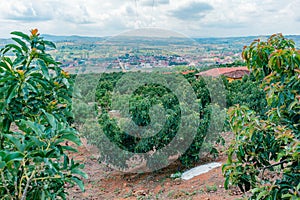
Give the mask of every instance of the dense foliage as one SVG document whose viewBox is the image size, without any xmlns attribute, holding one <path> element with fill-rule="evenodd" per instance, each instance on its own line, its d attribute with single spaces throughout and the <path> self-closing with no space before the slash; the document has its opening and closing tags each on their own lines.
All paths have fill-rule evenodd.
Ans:
<svg viewBox="0 0 300 200">
<path fill-rule="evenodd" d="M 72 83 L 69 75 L 60 68 L 55 60 L 46 52 L 47 48 L 55 49 L 55 45 L 51 42 L 43 40 L 39 35 L 37 29 L 34 29 L 29 36 L 21 32 L 12 32 L 14 43 L 8 44 L 1 49 L 0 72 L 0 181 L 0 199 L 66 199 L 66 183 L 71 185 L 78 184 L 83 190 L 83 184 L 79 177 L 86 176 L 81 170 L 83 166 L 69 158 L 67 151 L 76 151 L 75 149 L 65 144 L 65 142 L 70 141 L 78 145 L 81 143 L 76 130 L 70 126 L 70 121 L 72 118 L 71 105 Z"/>
<path fill-rule="evenodd" d="M 99 126 L 107 138 L 120 148 L 129 152 L 138 153 L 143 153 L 148 152 L 154 149 L 161 149 L 170 143 L 178 131 L 178 125 L 181 121 L 181 117 L 185 118 L 187 116 L 181 116 L 181 109 L 187 109 L 187 106 L 179 103 L 175 95 L 167 88 L 158 84 L 154 84 L 156 80 L 161 78 L 175 83 L 178 78 L 182 76 L 181 74 L 171 73 L 164 74 L 157 72 L 147 73 L 137 72 L 102 73 L 100 77 L 95 74 L 81 74 L 76 77 L 77 84 L 82 94 L 84 103 L 78 103 L 75 111 L 77 122 L 84 123 L 87 118 L 92 118 L 96 116 L 94 106 L 89 106 L 89 102 L 96 101 L 99 113 Z M 224 123 L 226 108 L 239 103 L 246 105 L 255 110 L 261 112 L 265 109 L 266 102 L 264 98 L 265 92 L 259 88 L 259 83 L 252 77 L 245 76 L 242 80 L 229 83 L 225 77 L 218 79 L 207 77 L 196 80 L 195 73 L 187 73 L 184 77 L 189 83 L 193 90 L 196 96 L 196 102 L 198 106 L 198 111 L 193 114 L 194 121 L 198 122 L 196 133 L 193 141 L 185 153 L 180 158 L 181 163 L 185 165 L 190 165 L 196 162 L 203 156 L 207 156 L 207 153 L 219 154 L 213 145 L 217 142 L 224 142 L 219 133 L 229 129 L 228 122 Z M 102 133 L 94 127 L 88 122 L 83 130 L 84 134 L 88 138 L 90 142 L 96 145 L 101 149 L 104 145 Z M 154 122 L 149 129 L 153 128 L 157 131 L 155 135 L 148 133 L 152 137 L 142 137 L 142 132 L 136 125 L 142 127 L 147 126 Z M 137 78 L 144 74 L 150 74 L 144 78 L 151 84 L 142 85 L 136 90 L 129 86 L 141 81 Z M 158 110 L 165 110 L 164 116 L 167 116 L 167 120 L 158 115 L 154 116 L 150 112 L 158 112 Z M 186 90 L 182 85 L 178 85 L 177 88 L 184 95 L 188 95 Z M 192 129 L 186 128 L 186 136 L 189 136 Z M 128 118 L 131 118 L 135 124 L 128 124 Z M 105 160 L 109 162 L 110 157 L 104 157 L 100 160 Z M 91 116 L 81 120 L 81 116 Z M 97 97 L 92 97 L 94 92 Z M 115 158 L 122 155 L 116 154 Z M 109 144 L 106 148 L 112 148 Z M 189 104 L 194 102 L 184 102 Z"/>
<path fill-rule="evenodd" d="M 256 80 L 252 73 L 248 76 L 244 76 L 241 80 L 237 80 L 230 83 L 229 83 L 225 81 L 224 80 L 227 93 L 227 99 L 226 103 L 228 108 L 237 104 L 246 106 L 253 110 L 261 115 L 263 115 L 267 110 L 267 102 L 265 98 L 265 91 L 261 88 L 260 87 L 260 81 Z"/>
<path fill-rule="evenodd" d="M 280 34 L 274 34 L 266 41 L 255 40 L 250 46 L 246 46 L 242 55 L 255 78 L 261 82 L 261 87 L 265 90 L 268 109 L 265 113 L 256 112 L 243 105 L 234 107 L 229 110 L 231 129 L 235 133 L 236 139 L 232 143 L 228 151 L 228 162 L 223 167 L 223 171 L 226 178 L 225 185 L 226 189 L 231 184 L 239 186 L 242 191 L 247 191 L 251 189 L 252 195 L 250 199 L 300 199 L 300 144 L 299 140 L 300 136 L 300 94 L 300 54 L 292 40 L 287 39 Z"/>
<path fill-rule="evenodd" d="M 189 122 L 182 131 L 185 132 L 184 137 L 191 137 L 191 134 L 196 134 L 194 139 L 184 155 L 181 155 L 180 160 L 184 165 L 189 165 L 199 160 L 201 156 L 199 151 L 205 149 L 209 153 L 218 154 L 213 145 L 216 141 L 220 142 L 221 140 L 218 133 L 222 130 L 224 122 L 224 116 L 225 110 L 221 108 L 223 105 L 217 105 L 217 99 L 215 105 L 211 105 L 210 92 L 207 87 L 209 80 L 211 89 L 216 88 L 217 91 L 218 84 L 211 78 L 196 80 L 194 74 L 189 74 L 185 77 L 195 96 L 194 102 L 189 98 L 187 90 L 184 85 L 173 85 L 184 97 L 186 101 L 180 102 L 175 94 L 169 88 L 157 83 L 157 80 L 163 80 L 171 84 L 176 84 L 184 77 L 180 74 L 172 74 L 132 72 L 126 73 L 126 77 L 122 72 L 118 73 L 102 73 L 95 92 L 96 96 L 96 100 L 101 111 L 99 114 L 99 120 L 100 126 L 106 136 L 121 149 L 135 153 L 143 153 L 148 152 L 154 149 L 161 149 L 167 145 L 173 140 L 177 133 L 181 122 L 185 120 Z M 211 135 L 207 137 L 208 128 L 211 122 L 211 112 L 220 114 L 219 125 L 219 130 L 211 128 Z M 99 132 L 88 131 L 86 135 L 92 143 L 99 146 L 104 144 L 100 142 L 102 138 Z M 146 84 L 134 89 L 130 86 L 141 81 L 136 77 L 145 76 L 146 82 L 151 84 Z M 188 116 L 183 114 L 183 109 L 188 109 L 191 104 L 198 105 L 196 112 L 189 110 L 190 114 Z M 87 88 L 94 83 L 90 82 L 80 88 Z M 148 129 L 143 132 L 140 128 L 148 126 Z M 93 75 L 88 74 L 86 79 L 92 79 Z M 217 95 L 224 96 L 219 98 L 224 99 L 225 92 Z M 135 124 L 128 123 L 129 117 Z M 153 116 L 153 113 L 161 113 L 161 115 Z M 79 108 L 77 112 L 84 112 Z M 173 155 L 177 155 L 175 148 Z M 101 159 L 108 161 L 106 157 Z M 190 132 L 195 129 L 195 133 Z M 83 103 L 82 110 L 85 107 Z M 157 131 L 154 134 L 153 130 Z M 205 145 L 202 144 L 205 140 Z M 118 115 L 117 118 L 114 113 Z"/>
</svg>

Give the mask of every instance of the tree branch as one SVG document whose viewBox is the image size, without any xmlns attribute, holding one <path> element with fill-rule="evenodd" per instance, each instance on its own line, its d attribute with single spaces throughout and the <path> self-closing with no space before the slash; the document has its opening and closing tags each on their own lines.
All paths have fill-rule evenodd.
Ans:
<svg viewBox="0 0 300 200">
<path fill-rule="evenodd" d="M 27 192 L 32 179 L 35 174 L 35 170 L 34 170 L 31 175 L 29 179 L 27 181 L 23 194 L 21 200 L 25 200 L 26 198 Z"/>
<path fill-rule="evenodd" d="M 1 177 L 3 185 L 3 186 L 6 190 L 7 191 L 7 195 L 9 195 L 10 199 L 14 199 L 13 198 L 10 194 L 10 192 L 8 188 L 7 189 L 6 181 L 4 177 L 2 170 L 1 172 Z"/>
<path fill-rule="evenodd" d="M 261 179 L 263 179 L 264 171 L 269 168 L 273 168 L 272 167 L 280 165 L 288 162 L 288 160 L 283 160 L 283 161 L 276 163 L 273 164 L 268 166 L 263 167 L 261 177 Z"/>
</svg>

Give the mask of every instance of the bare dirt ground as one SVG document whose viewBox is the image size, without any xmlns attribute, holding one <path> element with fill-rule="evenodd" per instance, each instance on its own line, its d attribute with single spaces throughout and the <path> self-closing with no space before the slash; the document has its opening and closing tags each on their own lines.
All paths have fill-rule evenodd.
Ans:
<svg viewBox="0 0 300 200">
<path fill-rule="evenodd" d="M 199 199 L 213 200 L 226 199 L 230 200 L 239 199 L 243 199 L 245 196 L 239 192 L 237 188 L 232 188 L 229 190 L 225 190 L 223 186 L 224 178 L 222 174 L 221 167 L 216 168 L 204 174 L 198 176 L 186 181 L 179 179 L 174 179 L 169 176 L 177 172 L 179 164 L 175 162 L 168 167 L 155 172 L 142 174 L 124 174 L 99 163 L 96 158 L 97 157 L 96 148 L 86 145 L 82 145 L 79 149 L 78 153 L 72 155 L 75 159 L 84 163 L 85 167 L 84 171 L 88 174 L 89 178 L 84 180 L 85 186 L 85 191 L 83 192 L 78 188 L 76 187 L 69 189 L 69 199 L 92 200 L 100 200 L 113 199 L 120 200 L 124 199 L 128 200 L 139 199 L 139 200 L 146 199 L 152 200 L 153 199 L 180 199 L 184 200 L 191 199 L 195 200 Z M 208 158 L 204 159 L 199 163 L 197 165 L 203 164 L 207 162 L 216 161 L 224 163 L 226 162 L 226 155 L 223 154 L 226 147 L 219 147 L 220 155 L 219 159 L 213 160 Z M 224 138 L 227 142 L 231 136 L 227 132 Z"/>
</svg>

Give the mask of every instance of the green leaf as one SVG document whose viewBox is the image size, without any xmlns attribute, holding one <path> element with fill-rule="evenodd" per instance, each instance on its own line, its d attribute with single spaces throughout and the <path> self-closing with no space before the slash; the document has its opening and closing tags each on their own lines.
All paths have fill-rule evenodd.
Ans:
<svg viewBox="0 0 300 200">
<path fill-rule="evenodd" d="M 83 181 L 81 180 L 77 177 L 74 176 L 70 178 L 78 185 L 82 192 L 83 191 L 84 192 L 85 191 Z"/>
<path fill-rule="evenodd" d="M 285 198 L 290 199 L 291 199 L 292 195 L 288 193 L 289 194 L 284 194 L 280 197 L 283 199 L 287 199 Z"/>
<path fill-rule="evenodd" d="M 67 169 L 69 163 L 69 159 L 67 155 L 64 155 L 64 158 L 63 169 Z"/>
<path fill-rule="evenodd" d="M 43 131 L 41 130 L 41 126 L 38 124 L 34 122 L 22 120 L 20 121 L 27 126 L 32 130 L 38 135 L 40 136 L 43 135 Z"/>
<path fill-rule="evenodd" d="M 257 193 L 262 189 L 260 188 L 255 188 L 250 191 L 254 194 Z"/>
<path fill-rule="evenodd" d="M 3 160 L 6 156 L 6 151 L 0 151 L 0 160 Z"/>
<path fill-rule="evenodd" d="M 41 78 L 43 77 L 36 77 L 32 78 L 28 81 L 32 84 L 30 85 L 35 85 L 36 83 L 36 82 L 40 84 L 43 88 L 43 89 L 47 91 L 49 89 L 49 85 L 47 81 L 43 79 Z M 33 74 L 32 75 L 33 77 Z"/>
<path fill-rule="evenodd" d="M 1 75 L 0 79 L 0 83 L 3 82 L 8 82 L 10 80 L 14 80 L 14 77 L 10 76 L 6 77 L 2 77 Z"/>
<path fill-rule="evenodd" d="M 78 152 L 78 150 L 70 146 L 62 146 L 62 149 L 67 151 L 74 152 Z M 62 140 L 62 142 L 63 142 L 63 141 Z"/>
<path fill-rule="evenodd" d="M 77 145 L 81 145 L 81 142 L 79 137 L 73 133 L 61 133 L 63 134 L 60 138 L 60 139 L 64 139 L 72 142 L 76 144 Z"/>
<path fill-rule="evenodd" d="M 37 137 L 35 136 L 30 136 L 28 137 L 32 140 L 31 141 L 35 142 L 33 143 L 37 145 L 35 146 L 42 146 L 46 143 L 42 141 Z"/>
<path fill-rule="evenodd" d="M 289 105 L 288 110 L 289 111 L 293 110 L 294 106 L 298 104 L 298 101 L 294 100 L 296 101 L 294 101 Z"/>
<path fill-rule="evenodd" d="M 45 152 L 41 150 L 37 150 L 33 151 L 30 151 L 29 156 L 27 157 L 31 157 L 37 159 L 40 157 L 40 161 L 42 161 L 42 158 L 46 157 L 45 156 Z"/>
<path fill-rule="evenodd" d="M 37 49 L 43 51 L 45 50 L 45 46 L 40 44 L 40 45 L 37 46 Z"/>
<path fill-rule="evenodd" d="M 15 32 L 11 32 L 11 34 L 16 35 L 24 39 L 29 42 L 30 41 L 30 37 L 27 35 L 23 33 L 18 31 L 13 31 Z"/>
<path fill-rule="evenodd" d="M 278 106 L 277 109 L 276 109 L 278 117 L 281 118 L 280 109 Z"/>
<path fill-rule="evenodd" d="M 48 121 L 53 129 L 56 130 L 57 130 L 57 121 L 54 116 L 50 114 L 43 110 L 43 112 L 46 116 Z"/>
<path fill-rule="evenodd" d="M 268 193 L 269 192 L 264 190 L 260 192 L 256 199 L 258 200 L 263 198 L 264 197 L 268 194 Z"/>
<path fill-rule="evenodd" d="M 3 134 L 3 136 L 10 140 L 16 147 L 19 151 L 23 151 L 24 149 L 23 150 L 23 145 L 21 144 L 20 139 L 15 136 L 15 138 L 13 135 L 9 134 Z"/>
<path fill-rule="evenodd" d="M 26 59 L 28 58 L 22 55 L 20 55 L 14 60 L 13 64 L 14 66 L 25 65 L 27 61 Z"/>
<path fill-rule="evenodd" d="M 31 91 L 29 92 L 32 92 L 36 94 L 38 93 L 38 88 L 35 88 L 35 85 L 33 85 L 29 82 L 24 83 L 25 87 L 23 88 L 27 88 L 26 89 Z"/>
<path fill-rule="evenodd" d="M 13 65 L 6 61 L 8 60 L 4 59 L 2 59 L 4 60 L 0 62 L 0 66 L 4 68 L 6 70 L 11 72 L 12 71 L 12 67 L 10 66 Z"/>
<path fill-rule="evenodd" d="M 14 44 L 8 44 L 5 46 L 11 49 L 12 48 L 19 52 L 19 53 L 23 54 L 22 49 L 18 46 Z"/>
<path fill-rule="evenodd" d="M 49 71 L 44 61 L 40 59 L 38 61 L 39 66 L 40 65 L 43 75 L 46 79 L 47 80 L 49 81 L 50 80 Z"/>
<path fill-rule="evenodd" d="M 12 85 L 8 91 L 8 94 L 6 98 L 6 104 L 9 104 L 13 98 L 17 95 L 18 91 L 19 84 L 18 83 L 13 85 Z"/>
<path fill-rule="evenodd" d="M 225 179 L 224 186 L 225 189 L 227 190 L 229 188 L 229 184 L 230 178 L 228 175 Z"/>
<path fill-rule="evenodd" d="M 11 152 L 13 153 L 9 153 L 4 159 L 4 160 L 6 163 L 14 161 L 21 161 L 24 157 L 24 155 L 20 152 Z"/>
<path fill-rule="evenodd" d="M 44 44 L 54 49 L 56 49 L 56 46 L 53 42 L 49 41 L 44 41 Z"/>
<path fill-rule="evenodd" d="M 10 49 L 11 51 L 11 47 L 5 47 L 1 49 L 0 51 L 4 56 Z"/>
<path fill-rule="evenodd" d="M 276 200 L 278 196 L 278 189 L 276 189 L 273 191 L 272 198 L 272 199 Z"/>
<path fill-rule="evenodd" d="M 42 59 L 45 63 L 50 64 L 57 65 L 57 62 L 53 59 L 51 55 L 47 54 L 43 55 L 39 55 L 41 56 L 38 58 Z"/>
<path fill-rule="evenodd" d="M 43 189 L 42 193 L 41 200 L 45 200 L 46 198 L 45 191 Z"/>
<path fill-rule="evenodd" d="M 6 166 L 6 162 L 2 161 L 0 161 L 0 169 L 2 169 Z"/>
<path fill-rule="evenodd" d="M 12 40 L 13 40 L 19 44 L 20 46 L 21 44 L 21 49 L 22 47 L 23 51 L 28 52 L 29 49 L 28 48 L 25 42 L 24 43 L 21 39 L 17 38 L 12 38 Z"/>
<path fill-rule="evenodd" d="M 72 103 L 72 99 L 68 96 L 62 93 L 60 93 L 59 96 L 60 97 L 66 100 L 67 102 Z"/>
<path fill-rule="evenodd" d="M 88 175 L 82 171 L 78 169 L 74 168 L 76 169 L 73 169 L 71 170 L 72 174 L 77 174 L 81 176 L 86 179 L 88 178 Z"/>
</svg>

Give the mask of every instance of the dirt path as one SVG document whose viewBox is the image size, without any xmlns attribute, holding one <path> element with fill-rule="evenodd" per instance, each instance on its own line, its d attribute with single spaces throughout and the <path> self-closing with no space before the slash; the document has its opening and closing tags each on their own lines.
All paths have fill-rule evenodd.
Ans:
<svg viewBox="0 0 300 200">
<path fill-rule="evenodd" d="M 77 160 L 82 161 L 85 165 L 84 171 L 89 175 L 88 179 L 84 181 L 86 190 L 82 193 L 78 187 L 70 189 L 69 199 L 91 200 L 122 199 L 172 199 L 200 199 L 214 200 L 225 199 L 231 200 L 236 199 L 240 199 L 243 197 L 235 187 L 230 190 L 226 190 L 223 188 L 224 178 L 222 175 L 221 167 L 216 168 L 206 173 L 193 178 L 193 179 L 185 181 L 180 179 L 174 179 L 170 178 L 171 174 L 176 173 L 178 169 L 178 165 L 174 163 L 168 167 L 157 172 L 142 174 L 123 174 L 98 163 L 94 148 L 85 146 L 81 146 L 78 153 L 71 155 Z M 224 163 L 226 160 L 226 156 L 221 156 L 217 161 Z"/>
</svg>

